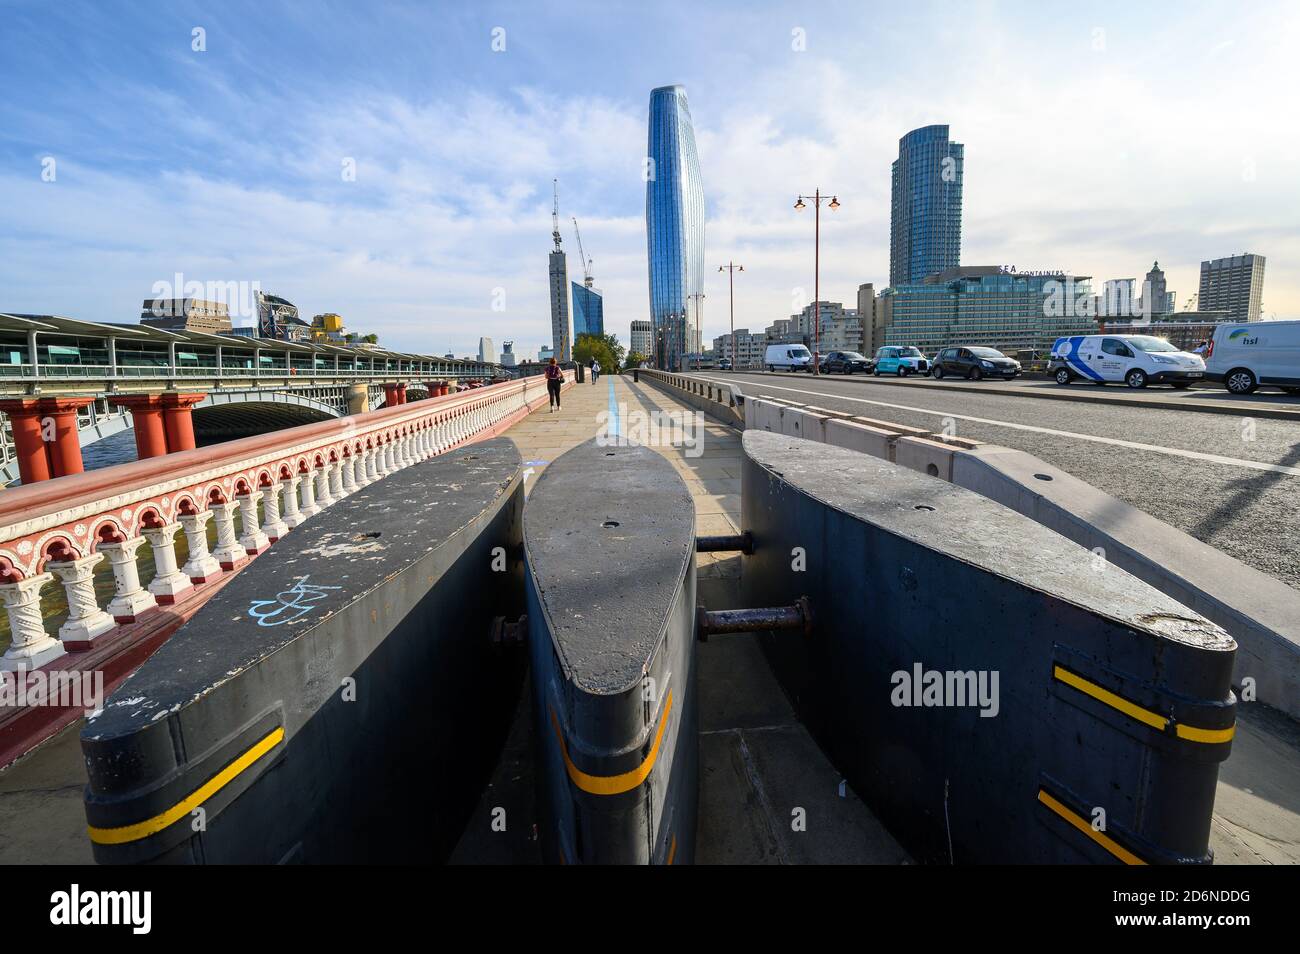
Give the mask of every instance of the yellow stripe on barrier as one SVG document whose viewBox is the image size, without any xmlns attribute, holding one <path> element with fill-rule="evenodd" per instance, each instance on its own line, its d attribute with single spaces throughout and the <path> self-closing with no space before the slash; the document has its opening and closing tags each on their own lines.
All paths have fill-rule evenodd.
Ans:
<svg viewBox="0 0 1300 954">
<path fill-rule="evenodd" d="M 88 825 L 88 832 L 93 843 L 109 845 L 120 844 L 142 839 L 161 831 L 188 815 L 195 809 L 218 792 L 282 741 L 285 735 L 283 727 L 277 727 L 228 765 L 220 772 L 181 802 L 169 809 L 145 821 L 117 828 L 98 828 Z"/>
<path fill-rule="evenodd" d="M 1071 810 L 1040 787 L 1038 794 L 1038 800 L 1052 811 L 1127 865 L 1144 866 L 1148 863 L 1126 849 L 1104 833 L 1096 830 L 1084 819 Z"/>
<path fill-rule="evenodd" d="M 552 706 L 550 713 L 553 725 L 569 777 L 578 788 L 591 794 L 604 795 L 616 795 L 632 790 L 644 782 L 653 768 L 659 752 L 672 704 L 672 693 L 669 689 L 653 745 L 645 760 L 636 769 L 613 776 L 595 776 L 582 772 L 570 759 L 558 719 Z"/>
<path fill-rule="evenodd" d="M 1173 720 L 1168 717 L 1144 708 L 1058 665 L 1054 665 L 1054 678 L 1082 692 L 1144 724 L 1163 732 Z M 1201 743 L 1216 744 L 1231 741 L 1235 732 L 1235 725 L 1220 729 L 1209 729 L 1179 724 L 1175 724 L 1176 735 L 1184 740 Z"/>
</svg>

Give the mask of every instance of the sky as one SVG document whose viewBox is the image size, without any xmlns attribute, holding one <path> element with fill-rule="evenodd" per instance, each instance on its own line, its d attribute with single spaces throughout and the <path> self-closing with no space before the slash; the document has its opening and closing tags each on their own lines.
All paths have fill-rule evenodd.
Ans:
<svg viewBox="0 0 1300 954">
<path fill-rule="evenodd" d="M 735 326 L 760 330 L 813 298 L 813 217 L 791 208 L 798 193 L 833 192 L 842 207 L 822 213 L 821 298 L 854 304 L 859 283 L 888 284 L 889 173 L 900 136 L 918 126 L 944 122 L 965 151 L 962 263 L 1063 270 L 1101 280 L 1142 277 L 1157 259 L 1181 307 L 1196 291 L 1200 260 L 1247 252 L 1265 255 L 1264 316 L 1300 319 L 1300 131 L 1294 100 L 1300 81 L 1300 4 L 1279 3 L 846 3 L 682 2 L 517 3 L 39 2 L 0 0 L 0 310 L 130 323 L 160 281 L 244 282 L 295 302 L 305 317 L 328 311 L 395 350 L 472 355 L 481 336 L 514 341 L 522 358 L 550 341 L 547 283 L 553 179 L 559 180 L 561 227 L 571 278 L 582 280 L 571 217 L 576 215 L 605 305 L 606 329 L 627 344 L 630 321 L 649 317 L 642 162 L 650 89 L 684 84 L 693 114 L 707 202 L 705 341 L 730 328 L 725 262 L 743 264 L 734 289 Z"/>
</svg>

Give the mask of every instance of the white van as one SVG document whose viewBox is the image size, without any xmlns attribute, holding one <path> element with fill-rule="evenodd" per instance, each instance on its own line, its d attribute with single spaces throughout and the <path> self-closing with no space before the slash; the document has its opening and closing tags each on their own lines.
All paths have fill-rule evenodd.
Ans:
<svg viewBox="0 0 1300 954">
<path fill-rule="evenodd" d="M 1206 377 L 1206 364 L 1199 355 L 1182 351 L 1163 338 L 1146 335 L 1114 334 L 1063 337 L 1056 340 L 1052 347 L 1048 370 L 1058 384 L 1066 385 L 1079 378 L 1101 385 L 1111 382 L 1124 382 L 1131 388 L 1142 388 L 1150 384 L 1168 383 L 1177 388 L 1185 388 Z"/>
<path fill-rule="evenodd" d="M 768 371 L 783 370 L 793 371 L 800 370 L 811 372 L 813 365 L 812 355 L 808 348 L 801 344 L 775 344 L 767 346 L 764 362 Z"/>
<path fill-rule="evenodd" d="M 1300 320 L 1285 321 L 1258 321 L 1238 324 L 1222 323 L 1215 328 L 1206 357 L 1207 378 L 1223 384 L 1233 394 L 1249 394 L 1262 385 L 1275 385 L 1289 394 L 1300 394 Z"/>
</svg>

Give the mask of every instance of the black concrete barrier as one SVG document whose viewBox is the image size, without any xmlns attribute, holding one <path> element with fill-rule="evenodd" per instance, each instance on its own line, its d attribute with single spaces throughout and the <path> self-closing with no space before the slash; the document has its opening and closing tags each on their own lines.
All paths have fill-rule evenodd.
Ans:
<svg viewBox="0 0 1300 954">
<path fill-rule="evenodd" d="M 699 767 L 693 621 L 695 609 L 694 507 L 685 483 L 662 455 L 641 446 L 603 446 L 594 439 L 562 455 L 547 468 L 531 493 L 523 516 L 530 652 L 538 750 L 539 811 L 543 855 L 550 863 L 689 863 L 694 859 Z"/>
<path fill-rule="evenodd" d="M 813 621 L 808 637 L 789 631 L 761 635 L 770 660 L 801 716 L 846 779 L 917 859 L 939 863 L 1206 863 L 1218 765 L 1230 753 L 1235 701 L 1230 686 L 1235 643 L 1223 630 L 1089 551 L 973 492 L 853 451 L 763 431 L 744 434 L 743 527 L 752 533 L 754 554 L 743 558 L 743 589 L 748 606 L 787 605 L 807 596 Z"/>
<path fill-rule="evenodd" d="M 523 656 L 492 651 L 493 618 L 522 613 L 521 511 L 523 498 L 519 452 L 510 440 L 498 437 L 405 468 L 336 503 L 289 534 L 223 588 L 117 691 L 81 734 L 90 781 L 84 801 L 96 860 L 105 863 L 439 862 L 449 854 L 474 808 L 502 746 L 522 683 Z"/>
</svg>

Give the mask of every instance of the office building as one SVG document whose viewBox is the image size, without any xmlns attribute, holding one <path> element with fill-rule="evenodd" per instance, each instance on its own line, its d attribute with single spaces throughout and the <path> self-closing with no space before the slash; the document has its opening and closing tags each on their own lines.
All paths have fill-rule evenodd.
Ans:
<svg viewBox="0 0 1300 954">
<path fill-rule="evenodd" d="M 604 336 L 603 301 L 602 293 L 596 290 L 572 281 L 571 287 L 573 326 L 574 339 L 583 334 Z"/>
<path fill-rule="evenodd" d="M 684 88 L 676 84 L 652 90 L 649 106 L 646 182 L 646 223 L 650 313 L 655 332 L 655 361 L 661 368 L 680 370 L 685 353 L 700 348 L 697 321 L 699 298 L 692 302 L 691 297 L 703 294 L 704 232 L 704 196 L 690 110 Z"/>
<path fill-rule="evenodd" d="M 1265 256 L 1244 253 L 1240 255 L 1201 262 L 1198 308 L 1202 310 L 1226 310 L 1235 322 L 1259 320 L 1265 264 Z"/>
<path fill-rule="evenodd" d="M 555 354 L 553 347 L 543 346 L 539 349 L 538 356 L 539 363 L 547 363 Z"/>
<path fill-rule="evenodd" d="M 869 357 L 874 355 L 877 350 L 884 345 L 885 331 L 885 312 L 875 292 L 873 283 L 865 283 L 858 287 L 857 313 L 862 327 L 862 338 L 861 353 Z"/>
<path fill-rule="evenodd" d="M 730 361 L 736 370 L 762 369 L 768 339 L 764 333 L 750 333 L 746 328 L 738 328 L 735 332 L 735 354 L 732 353 L 732 334 L 728 333 L 713 338 L 713 353 L 717 361 L 724 359 Z"/>
<path fill-rule="evenodd" d="M 173 299 L 156 298 L 143 301 L 140 324 L 168 331 L 191 331 L 215 334 L 230 333 L 232 326 L 227 303 L 193 298 Z"/>
<path fill-rule="evenodd" d="M 653 355 L 653 322 L 646 320 L 635 320 L 631 322 L 629 351 L 636 352 L 648 357 Z"/>
<path fill-rule="evenodd" d="M 487 363 L 496 364 L 497 362 L 496 350 L 493 342 L 490 337 L 480 337 L 477 357 L 478 361 Z"/>
<path fill-rule="evenodd" d="M 917 283 L 909 283 L 885 290 L 880 301 L 885 310 L 885 345 L 914 345 L 930 356 L 945 346 L 988 346 L 1007 352 L 1028 351 L 1047 352 L 1056 338 L 1066 335 L 1095 333 L 1098 328 L 1090 277 L 1059 273 L 1009 272 L 1002 266 L 974 266 L 949 269 Z"/>
<path fill-rule="evenodd" d="M 927 276 L 960 265 L 962 196 L 964 173 L 964 145 L 949 141 L 949 126 L 933 125 L 913 130 L 899 140 L 899 158 L 892 164 L 891 175 L 890 286 L 920 281 Z"/>
<path fill-rule="evenodd" d="M 514 341 L 503 341 L 503 349 L 500 358 L 500 362 L 503 367 L 514 368 L 517 364 L 517 360 L 513 350 Z"/>
</svg>

